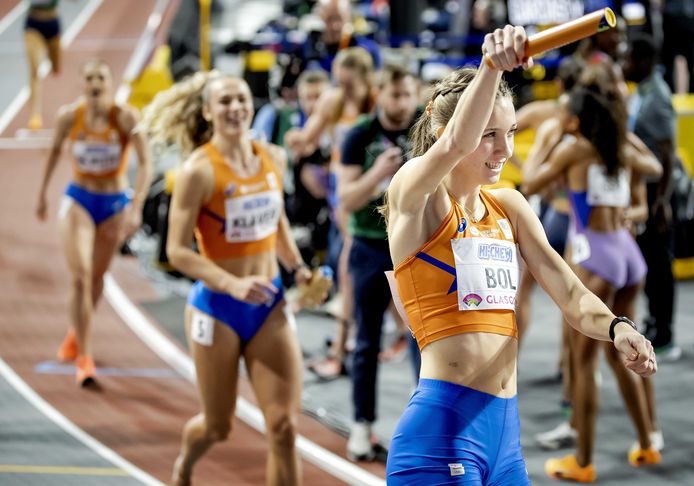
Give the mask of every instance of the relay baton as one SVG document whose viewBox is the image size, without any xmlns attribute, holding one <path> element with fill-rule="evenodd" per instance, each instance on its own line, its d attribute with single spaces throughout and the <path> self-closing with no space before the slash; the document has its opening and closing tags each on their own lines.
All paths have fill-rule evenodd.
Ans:
<svg viewBox="0 0 694 486">
<path fill-rule="evenodd" d="M 526 58 L 554 49 L 585 38 L 613 27 L 616 25 L 616 17 L 613 11 L 609 8 L 604 8 L 570 21 L 553 27 L 533 35 L 527 39 L 525 52 Z M 485 62 L 489 68 L 495 68 L 490 58 L 485 55 Z"/>
</svg>

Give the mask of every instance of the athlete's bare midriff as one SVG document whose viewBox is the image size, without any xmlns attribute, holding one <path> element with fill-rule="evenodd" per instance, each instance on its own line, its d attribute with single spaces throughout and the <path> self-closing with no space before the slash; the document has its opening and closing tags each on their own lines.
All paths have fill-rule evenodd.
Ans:
<svg viewBox="0 0 694 486">
<path fill-rule="evenodd" d="M 279 268 L 275 252 L 248 256 L 242 256 L 237 258 L 213 260 L 215 264 L 222 268 L 234 276 L 238 277 L 255 276 L 264 276 L 271 280 L 279 273 Z"/>
<path fill-rule="evenodd" d="M 489 333 L 474 332 L 455 335 L 441 339 L 429 344 L 422 350 L 420 377 L 448 381 L 499 397 L 508 398 L 515 396 L 517 392 L 516 373 L 517 369 L 516 365 L 518 349 L 518 340 L 512 337 Z"/>
<path fill-rule="evenodd" d="M 82 188 L 91 192 L 107 194 L 117 193 L 123 191 L 129 187 L 128 181 L 126 175 L 123 174 L 119 176 L 111 178 L 103 179 L 92 178 L 76 175 L 73 178 L 73 182 Z"/>
</svg>

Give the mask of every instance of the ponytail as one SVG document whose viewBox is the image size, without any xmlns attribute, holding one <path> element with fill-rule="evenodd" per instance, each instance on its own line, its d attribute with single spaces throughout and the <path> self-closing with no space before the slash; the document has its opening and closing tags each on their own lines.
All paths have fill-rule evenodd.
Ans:
<svg viewBox="0 0 694 486">
<path fill-rule="evenodd" d="M 212 135 L 212 126 L 203 116 L 203 106 L 207 102 L 209 81 L 221 77 L 220 73 L 216 71 L 198 72 L 175 84 L 170 88 L 157 94 L 154 99 L 144 110 L 140 128 L 147 133 L 153 142 L 166 144 L 175 143 L 184 158 L 197 148 L 210 140 Z"/>
</svg>

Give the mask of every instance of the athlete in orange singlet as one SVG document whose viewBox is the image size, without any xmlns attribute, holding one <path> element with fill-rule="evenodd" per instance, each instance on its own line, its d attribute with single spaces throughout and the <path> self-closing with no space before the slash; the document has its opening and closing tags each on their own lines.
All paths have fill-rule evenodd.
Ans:
<svg viewBox="0 0 694 486">
<path fill-rule="evenodd" d="M 526 35 L 521 27 L 507 26 L 485 36 L 484 49 L 496 68 L 460 69 L 437 84 L 426 112 L 413 130 L 414 157 L 397 172 L 389 188 L 387 211 L 390 249 L 399 293 L 421 352 L 421 380 L 394 433 L 388 458 L 387 473 L 388 485 L 435 484 L 530 485 L 521 451 L 516 378 L 518 345 L 514 308 L 520 256 L 575 329 L 598 340 L 611 340 L 624 357 L 625 366 L 644 376 L 655 372 L 655 356 L 649 342 L 623 318 L 616 318 L 596 296 L 590 293 L 549 244 L 540 223 L 522 195 L 511 189 L 481 190 L 481 186 L 497 182 L 504 164 L 512 152 L 516 121 L 509 87 L 501 81 L 501 74 L 524 64 Z"/>
<path fill-rule="evenodd" d="M 190 485 L 194 465 L 214 442 L 224 440 L 229 434 L 234 413 L 240 357 L 244 358 L 247 371 L 265 420 L 269 445 L 266 484 L 291 486 L 301 483 L 300 465 L 295 446 L 295 440 L 302 385 L 302 358 L 296 334 L 288 320 L 277 260 L 289 271 L 293 272 L 298 283 L 308 282 L 311 276 L 292 237 L 283 204 L 282 177 L 286 162 L 284 151 L 275 145 L 252 142 L 249 133 L 253 112 L 252 94 L 244 80 L 208 73 L 199 73 L 157 96 L 144 118 L 147 122 L 150 113 L 165 118 L 154 125 L 164 139 L 173 132 L 184 154 L 189 147 L 192 151 L 177 175 L 170 210 L 167 252 L 172 265 L 197 281 L 190 292 L 185 313 L 185 323 L 190 349 L 195 366 L 202 412 L 189 420 L 184 428 L 181 449 L 173 470 L 173 484 Z M 192 250 L 194 233 L 201 253 Z"/>
<path fill-rule="evenodd" d="M 74 103 L 61 107 L 58 114 L 52 148 L 45 166 L 36 210 L 39 219 L 45 220 L 47 216 L 46 191 L 66 139 L 70 141 L 70 152 L 73 165 L 73 180 L 68 186 L 59 209 L 60 227 L 68 267 L 72 275 L 70 305 L 71 327 L 58 352 L 58 358 L 67 361 L 76 359 L 78 384 L 85 385 L 94 379 L 95 371 L 91 347 L 91 316 L 103 290 L 103 277 L 109 266 L 115 251 L 125 238 L 133 234 L 141 224 L 142 209 L 151 180 L 152 169 L 145 138 L 135 128 L 139 116 L 133 108 L 115 105 L 111 97 L 111 71 L 103 61 L 93 60 L 84 64 L 81 72 L 85 85 L 85 95 Z M 134 193 L 129 189 L 126 174 L 129 145 L 135 149 L 139 166 Z"/>
</svg>

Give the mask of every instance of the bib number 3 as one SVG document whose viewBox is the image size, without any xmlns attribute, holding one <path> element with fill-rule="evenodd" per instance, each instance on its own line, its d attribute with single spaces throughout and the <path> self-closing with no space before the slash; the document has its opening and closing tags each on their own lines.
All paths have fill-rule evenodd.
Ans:
<svg viewBox="0 0 694 486">
<path fill-rule="evenodd" d="M 198 312 L 194 312 L 192 317 L 191 330 L 191 339 L 198 344 L 205 346 L 210 346 L 213 344 L 214 324 L 214 319 L 209 315 Z"/>
</svg>

